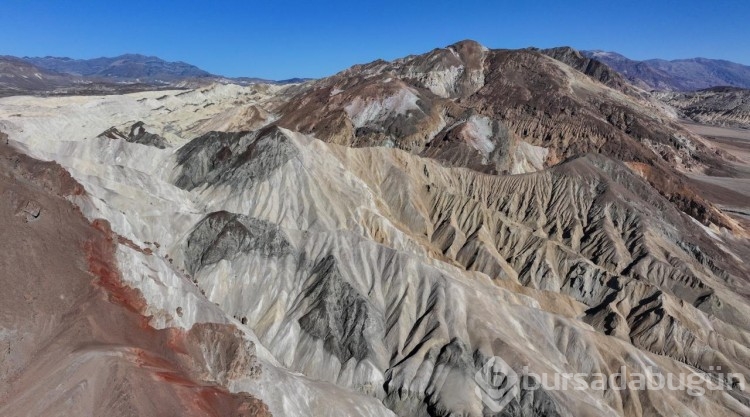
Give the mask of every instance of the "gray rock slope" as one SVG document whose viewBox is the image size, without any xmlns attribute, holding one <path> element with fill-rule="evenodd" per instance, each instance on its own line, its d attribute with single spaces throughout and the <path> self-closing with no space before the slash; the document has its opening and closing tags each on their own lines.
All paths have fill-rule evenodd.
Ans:
<svg viewBox="0 0 750 417">
<path fill-rule="evenodd" d="M 601 156 L 582 157 L 541 172 L 516 176 L 489 176 L 461 168 L 446 168 L 433 161 L 385 148 L 350 149 L 322 143 L 276 128 L 232 138 L 215 148 L 200 137 L 186 146 L 193 158 L 187 159 L 178 151 L 178 181 L 236 214 L 212 213 L 198 223 L 182 245 L 184 261 L 209 298 L 246 323 L 287 367 L 378 397 L 399 415 L 481 415 L 489 410 L 473 393 L 475 375 L 490 357 L 499 356 L 509 363 L 518 388 L 510 404 L 499 415 L 695 415 L 696 402 L 682 393 L 661 393 L 658 398 L 643 393 L 522 391 L 519 377 L 522 363 L 537 371 L 613 372 L 621 366 L 638 373 L 652 363 L 665 372 L 681 370 L 710 374 L 715 363 L 741 375 L 749 372 L 745 343 L 749 331 L 743 287 L 746 267 L 740 260 L 748 247 L 727 237 L 711 237 L 621 163 Z M 736 401 L 748 401 L 738 389 L 723 397 L 704 398 L 699 409 L 720 415 Z M 249 229 L 247 216 L 262 220 Z M 194 168 L 213 165 L 197 176 Z M 238 156 L 221 160 L 220 153 Z"/>
<path fill-rule="evenodd" d="M 137 122 L 131 126 L 129 131 L 127 134 L 118 130 L 117 128 L 113 127 L 100 134 L 99 137 L 113 139 L 122 139 L 128 142 L 152 146 L 161 149 L 166 148 L 169 144 L 166 139 L 156 134 L 150 133 L 146 130 L 143 122 Z"/>
</svg>

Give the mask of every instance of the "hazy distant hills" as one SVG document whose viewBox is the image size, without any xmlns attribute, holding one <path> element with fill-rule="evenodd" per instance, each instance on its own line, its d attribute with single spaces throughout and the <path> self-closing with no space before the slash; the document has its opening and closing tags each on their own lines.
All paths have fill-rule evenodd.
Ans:
<svg viewBox="0 0 750 417">
<path fill-rule="evenodd" d="M 143 90 L 154 89 L 154 86 L 140 83 L 115 84 L 111 81 L 106 81 L 69 74 L 60 73 L 41 68 L 19 58 L 8 56 L 0 56 L 0 97 L 6 96 L 30 94 L 34 95 L 61 94 L 98 94 L 121 93 Z"/>
<path fill-rule="evenodd" d="M 74 82 L 75 78 L 44 70 L 33 65 L 18 58 L 6 56 L 0 56 L 0 89 L 5 86 L 11 86 L 18 89 L 34 90 L 48 88 L 55 86 L 64 85 Z"/>
<path fill-rule="evenodd" d="M 729 86 L 743 88 L 750 88 L 750 67 L 729 61 L 701 58 L 696 58 L 672 60 L 654 59 L 639 61 L 630 59 L 618 53 L 595 50 L 596 51 L 581 51 L 584 56 L 595 59 L 604 63 L 620 73 L 630 82 L 639 87 L 648 90 L 675 91 L 691 91 L 720 86 Z"/>
<path fill-rule="evenodd" d="M 282 80 L 275 80 L 253 77 L 225 77 L 221 75 L 213 74 L 198 67 L 181 61 L 170 62 L 154 56 L 147 56 L 139 54 L 125 54 L 115 57 L 105 57 L 90 59 L 75 59 L 64 57 L 25 57 L 20 59 L 42 69 L 59 73 L 120 82 L 162 83 L 167 84 L 182 82 L 188 80 L 197 80 L 204 79 L 209 81 L 226 80 L 239 84 L 261 83 L 282 84 L 297 83 L 309 80 L 309 78 L 294 78 Z"/>
<path fill-rule="evenodd" d="M 23 60 L 40 68 L 54 72 L 79 76 L 100 78 L 123 82 L 160 82 L 165 83 L 183 80 L 187 78 L 207 78 L 216 76 L 195 66 L 182 62 L 169 62 L 154 56 L 148 56 L 137 54 L 127 54 L 114 57 L 105 57 L 90 59 L 75 59 L 64 57 L 24 57 Z"/>
<path fill-rule="evenodd" d="M 617 89 L 618 79 L 590 62 L 600 62 L 617 72 L 629 83 L 645 90 L 655 92 L 655 97 L 677 110 L 681 117 L 701 123 L 730 127 L 750 128 L 750 71 L 750 67 L 729 61 L 699 58 L 672 60 L 654 59 L 642 61 L 633 60 L 614 52 L 592 51 L 581 51 L 581 55 L 587 59 L 575 58 L 576 54 L 563 48 L 555 48 L 543 52 L 597 78 L 600 74 L 599 80 Z"/>
<path fill-rule="evenodd" d="M 631 83 L 623 77 L 620 73 L 601 61 L 587 56 L 574 48 L 566 46 L 539 50 L 531 47 L 530 50 L 538 51 L 566 64 L 589 76 L 613 89 L 621 91 L 627 94 L 637 94 L 636 89 L 632 88 Z"/>
<path fill-rule="evenodd" d="M 285 80 L 273 80 L 251 77 L 242 77 L 230 78 L 208 72 L 193 65 L 178 61 L 170 62 L 157 57 L 137 54 L 126 54 L 114 57 L 105 57 L 90 59 L 74 59 L 66 57 L 24 57 L 0 56 L 0 96 L 27 94 L 100 94 L 123 93 L 164 88 L 188 88 L 214 82 L 244 85 L 257 83 L 278 84 L 300 83 L 309 80 L 304 78 L 296 78 Z"/>
</svg>

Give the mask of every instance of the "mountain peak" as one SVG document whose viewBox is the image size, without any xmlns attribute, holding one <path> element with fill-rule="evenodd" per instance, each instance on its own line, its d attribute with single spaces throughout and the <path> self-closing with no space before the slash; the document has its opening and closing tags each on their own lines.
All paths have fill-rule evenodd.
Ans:
<svg viewBox="0 0 750 417">
<path fill-rule="evenodd" d="M 465 39 L 460 41 L 459 41 L 447 46 L 447 48 L 460 49 L 487 49 L 486 47 L 477 41 L 470 39 Z"/>
<path fill-rule="evenodd" d="M 104 57 L 89 59 L 73 59 L 65 57 L 38 57 L 24 58 L 24 60 L 40 68 L 64 74 L 97 78 L 104 78 L 121 82 L 170 82 L 188 78 L 199 78 L 212 77 L 213 75 L 195 66 L 182 62 L 170 62 L 155 56 L 150 56 L 133 53 L 128 53 L 112 57 Z"/>
</svg>

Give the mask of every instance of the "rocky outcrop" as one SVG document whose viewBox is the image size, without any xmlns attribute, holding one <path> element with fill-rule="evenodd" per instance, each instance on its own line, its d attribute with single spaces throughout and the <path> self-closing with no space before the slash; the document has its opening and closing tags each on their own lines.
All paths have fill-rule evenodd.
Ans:
<svg viewBox="0 0 750 417">
<path fill-rule="evenodd" d="M 117 139 L 121 139 L 131 143 L 135 143 L 155 147 L 160 149 L 164 149 L 170 145 L 166 140 L 166 139 L 156 134 L 147 132 L 143 122 L 137 122 L 130 127 L 129 133 L 126 134 L 113 127 L 99 135 L 100 138 Z"/>
<path fill-rule="evenodd" d="M 384 335 L 384 324 L 381 317 L 373 312 L 368 299 L 357 292 L 341 274 L 333 257 L 328 255 L 313 267 L 302 296 L 302 302 L 295 308 L 302 309 L 302 316 L 298 319 L 301 330 L 324 342 L 325 349 L 344 363 L 352 359 L 361 361 L 371 356 L 373 347 L 379 345 Z"/>
<path fill-rule="evenodd" d="M 177 186 L 189 189 L 222 183 L 240 188 L 249 187 L 252 183 L 262 181 L 276 169 L 294 157 L 296 151 L 283 131 L 276 127 L 270 127 L 250 134 L 211 132 L 192 141 L 178 151 L 177 158 L 181 171 L 175 182 Z"/>
<path fill-rule="evenodd" d="M 750 129 L 750 90 L 725 87 L 719 87 L 692 92 L 680 93 L 662 93 L 657 96 L 666 103 L 680 111 L 686 118 L 702 124 L 739 128 Z"/>
<path fill-rule="evenodd" d="M 186 243 L 186 250 L 187 270 L 192 274 L 202 267 L 214 264 L 222 260 L 231 260 L 240 255 L 252 251 L 258 251 L 264 256 L 282 256 L 290 253 L 290 245 L 282 233 L 276 225 L 259 220 L 225 212 L 216 212 L 208 215 L 199 223 L 195 226 Z"/>
</svg>

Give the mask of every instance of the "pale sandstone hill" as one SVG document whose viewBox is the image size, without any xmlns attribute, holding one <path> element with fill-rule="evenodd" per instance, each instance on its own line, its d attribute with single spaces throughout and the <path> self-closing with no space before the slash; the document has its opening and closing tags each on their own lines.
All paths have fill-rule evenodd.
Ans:
<svg viewBox="0 0 750 417">
<path fill-rule="evenodd" d="M 748 372 L 744 346 L 749 324 L 744 317 L 747 244 L 728 235 L 719 237 L 701 229 L 622 164 L 602 157 L 581 158 L 543 172 L 509 177 L 488 176 L 464 169 L 448 168 L 401 151 L 378 148 L 355 149 L 327 146 L 275 128 L 244 136 L 227 137 L 220 146 L 209 151 L 207 137 L 195 140 L 177 157 L 182 166 L 177 182 L 195 190 L 215 208 L 229 211 L 210 213 L 187 235 L 182 258 L 208 296 L 246 321 L 284 363 L 307 374 L 373 393 L 400 414 L 476 412 L 482 407 L 476 400 L 460 407 L 454 402 L 468 395 L 451 386 L 435 386 L 447 372 L 462 387 L 493 354 L 548 370 L 537 360 L 562 355 L 565 371 L 610 369 L 621 348 L 637 347 L 645 362 L 669 357 L 661 366 L 671 369 L 681 363 L 705 370 L 718 361 L 724 368 Z M 682 397 L 667 407 L 649 398 L 609 397 L 596 412 L 537 391 L 533 408 L 541 415 L 617 415 L 691 414 L 676 404 L 691 401 Z M 545 331 L 527 322 L 530 316 L 540 321 L 569 319 Z M 564 341 L 562 345 L 538 345 L 537 332 Z M 192 168 L 206 166 L 205 160 L 214 168 L 197 172 Z M 625 359 L 614 362 L 642 369 Z M 591 325 L 590 333 L 572 329 Z M 535 343 L 530 357 L 527 342 Z M 536 415 L 528 408 L 521 415 Z"/>
<path fill-rule="evenodd" d="M 250 329 L 206 299 L 193 282 L 158 253 L 159 244 L 136 243 L 111 230 L 105 217 L 120 223 L 122 219 L 104 207 L 130 205 L 129 215 L 143 215 L 137 228 L 153 226 L 163 232 L 158 222 L 144 220 L 154 214 L 143 209 L 156 199 L 142 200 L 133 185 L 144 180 L 142 172 L 115 165 L 115 159 L 132 166 L 158 162 L 148 156 L 153 147 L 116 138 L 101 137 L 73 144 L 56 143 L 63 146 L 54 151 L 87 186 L 82 186 L 59 164 L 37 161 L 8 147 L 9 137 L 0 134 L 0 216 L 6 245 L 0 256 L 0 275 L 5 289 L 0 307 L 0 364 L 0 416 L 116 415 L 120 416 L 185 415 L 189 416 L 348 415 L 393 416 L 380 402 L 321 381 L 313 381 L 284 369 L 261 345 Z M 117 177 L 116 191 L 98 186 Z M 109 174 L 95 171 L 108 156 Z M 132 236 L 132 229 L 121 223 L 115 228 Z M 125 148 L 136 150 L 128 155 L 110 151 Z M 178 196 L 166 194 L 179 205 Z M 64 149 L 73 150 L 66 158 Z"/>
</svg>

